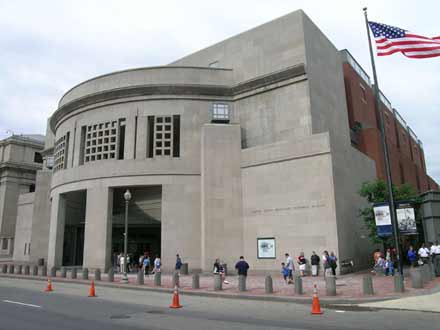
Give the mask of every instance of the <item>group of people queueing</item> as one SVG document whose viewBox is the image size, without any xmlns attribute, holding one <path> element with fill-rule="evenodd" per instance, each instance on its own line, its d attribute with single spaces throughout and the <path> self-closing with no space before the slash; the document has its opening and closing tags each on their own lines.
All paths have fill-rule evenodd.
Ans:
<svg viewBox="0 0 440 330">
<path fill-rule="evenodd" d="M 333 252 L 324 251 L 322 257 L 322 262 L 324 270 L 324 276 L 336 276 L 337 258 Z M 291 285 L 293 282 L 293 275 L 295 271 L 295 267 L 294 262 L 292 258 L 289 253 L 285 253 L 286 261 L 281 264 L 281 272 L 286 283 Z M 310 258 L 311 270 L 311 276 L 318 276 L 320 265 L 321 259 L 314 250 Z M 301 252 L 296 261 L 298 265 L 299 271 L 299 275 L 302 277 L 307 275 L 307 265 L 308 261 L 305 257 L 304 252 Z"/>
</svg>

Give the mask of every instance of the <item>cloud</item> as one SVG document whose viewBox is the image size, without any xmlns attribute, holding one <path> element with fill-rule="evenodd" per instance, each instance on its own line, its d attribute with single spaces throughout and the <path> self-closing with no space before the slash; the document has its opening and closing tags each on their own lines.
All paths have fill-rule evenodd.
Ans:
<svg viewBox="0 0 440 330">
<path fill-rule="evenodd" d="M 434 0 L 424 1 L 424 6 L 414 6 L 414 1 L 352 1 L 260 0 L 188 1 L 168 0 L 158 1 L 132 0 L 126 1 L 106 0 L 48 1 L 0 0 L 0 64 L 0 138 L 5 136 L 5 130 L 9 129 L 17 133 L 45 133 L 46 119 L 54 111 L 61 96 L 75 84 L 97 75 L 128 68 L 166 64 L 197 50 L 298 9 L 303 9 L 337 47 L 349 49 L 366 71 L 371 72 L 364 18 L 362 7 L 368 5 L 370 19 L 401 27 L 425 35 L 440 35 L 438 28 L 433 22 L 437 22 L 440 3 Z M 439 126 L 440 91 L 440 59 L 422 60 L 409 60 L 398 54 L 376 60 L 381 89 L 424 143 L 428 172 L 440 182 L 440 142 L 436 137 Z"/>
</svg>

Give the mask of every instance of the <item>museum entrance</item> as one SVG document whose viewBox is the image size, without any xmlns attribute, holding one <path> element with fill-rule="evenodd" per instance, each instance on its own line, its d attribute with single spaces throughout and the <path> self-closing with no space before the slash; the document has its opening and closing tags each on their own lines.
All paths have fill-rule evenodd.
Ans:
<svg viewBox="0 0 440 330">
<path fill-rule="evenodd" d="M 64 237 L 62 266 L 82 266 L 83 262 L 84 242 L 85 219 L 86 209 L 86 199 L 87 193 L 85 189 L 80 191 L 75 191 L 64 194 L 66 200 L 65 213 L 65 220 Z"/>
<path fill-rule="evenodd" d="M 161 249 L 161 204 L 162 192 L 161 186 L 144 186 L 140 187 L 129 187 L 132 197 L 129 203 L 128 222 L 128 241 L 127 252 L 130 258 L 130 262 L 135 270 L 139 257 L 147 253 L 153 261 L 156 255 L 160 255 Z M 125 211 L 125 200 L 123 195 L 127 188 L 113 188 L 113 194 L 112 243 L 112 265 L 117 266 L 117 256 L 124 253 L 124 233 Z"/>
</svg>

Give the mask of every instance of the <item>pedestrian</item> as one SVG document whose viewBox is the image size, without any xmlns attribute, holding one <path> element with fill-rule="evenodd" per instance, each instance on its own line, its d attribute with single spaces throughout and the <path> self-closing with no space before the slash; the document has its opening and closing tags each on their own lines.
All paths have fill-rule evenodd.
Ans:
<svg viewBox="0 0 440 330">
<path fill-rule="evenodd" d="M 373 255 L 374 263 L 374 265 L 376 265 L 379 258 L 380 257 L 382 256 L 382 251 L 381 253 L 380 249 L 376 249 Z"/>
<path fill-rule="evenodd" d="M 180 271 L 182 266 L 182 260 L 180 256 L 178 255 L 180 254 L 176 254 L 176 259 L 175 268 L 176 272 L 180 275 Z"/>
<path fill-rule="evenodd" d="M 391 250 L 389 247 L 386 252 L 385 263 L 385 275 L 387 276 L 391 275 L 394 276 L 394 263 L 392 257 Z"/>
<path fill-rule="evenodd" d="M 156 254 L 156 258 L 155 258 L 153 266 L 154 266 L 153 270 L 152 274 L 159 273 L 161 272 L 161 260 L 159 256 L 157 255 Z"/>
<path fill-rule="evenodd" d="M 306 266 L 306 262 L 307 264 L 306 258 L 304 256 L 304 252 L 300 252 L 300 254 L 297 261 L 299 266 L 300 274 L 301 277 L 305 276 Z"/>
<path fill-rule="evenodd" d="M 312 255 L 310 260 L 311 262 L 312 276 L 318 276 L 318 271 L 320 260 L 319 256 L 313 250 Z"/>
<path fill-rule="evenodd" d="M 440 246 L 438 241 L 436 241 L 433 245 L 431 249 L 432 249 L 434 263 L 434 267 L 436 276 L 440 276 Z"/>
<path fill-rule="evenodd" d="M 411 245 L 408 250 L 407 253 L 407 254 L 411 267 L 412 268 L 416 267 L 417 263 L 417 255 L 414 250 L 413 246 Z"/>
<path fill-rule="evenodd" d="M 249 268 L 249 264 L 245 261 L 243 256 L 240 256 L 239 261 L 236 263 L 235 268 L 237 271 L 239 276 L 240 275 L 247 276 L 247 273 Z"/>
<path fill-rule="evenodd" d="M 372 273 L 375 275 L 378 273 L 383 274 L 386 268 L 386 261 L 380 254 L 376 261 L 373 267 Z"/>
<path fill-rule="evenodd" d="M 422 244 L 418 251 L 418 255 L 420 258 L 421 261 L 422 259 L 423 264 L 428 264 L 429 257 L 430 253 L 430 250 L 426 247 L 424 243 L 422 243 Z"/>
<path fill-rule="evenodd" d="M 214 263 L 213 270 L 213 274 L 215 274 L 220 275 L 221 279 L 225 284 L 229 284 L 230 283 L 226 280 L 226 276 L 224 267 L 221 263 L 219 258 L 216 258 Z"/>
<path fill-rule="evenodd" d="M 335 255 L 333 251 L 330 254 L 330 265 L 333 277 L 334 276 L 336 276 L 337 261 L 337 257 Z"/>
<path fill-rule="evenodd" d="M 281 273 L 286 284 L 289 284 L 289 280 L 288 278 L 289 274 L 289 270 L 285 263 L 283 261 L 281 264 Z"/>
<path fill-rule="evenodd" d="M 288 274 L 288 283 L 293 283 L 293 278 L 294 266 L 293 261 L 292 259 L 288 253 L 285 253 L 286 260 L 285 264 L 289 271 Z"/>
<path fill-rule="evenodd" d="M 144 256 L 143 260 L 143 264 L 144 274 L 145 276 L 149 276 L 150 263 L 150 259 L 148 255 Z"/>
<path fill-rule="evenodd" d="M 333 275 L 332 274 L 332 271 L 330 263 L 330 258 L 329 254 L 327 250 L 325 250 L 323 254 L 322 258 L 324 269 L 324 277 Z"/>
</svg>

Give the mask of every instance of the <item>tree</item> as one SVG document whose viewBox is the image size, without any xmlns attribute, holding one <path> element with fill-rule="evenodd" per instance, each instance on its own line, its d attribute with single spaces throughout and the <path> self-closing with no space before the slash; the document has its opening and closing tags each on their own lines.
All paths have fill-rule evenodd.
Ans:
<svg viewBox="0 0 440 330">
<path fill-rule="evenodd" d="M 364 222 L 369 233 L 369 236 L 373 243 L 380 243 L 384 245 L 390 245 L 393 240 L 393 237 L 381 237 L 377 236 L 374 213 L 373 210 L 373 204 L 390 201 L 386 182 L 382 180 L 378 179 L 377 180 L 363 183 L 359 191 L 359 195 L 365 198 L 370 205 L 359 210 L 359 216 Z M 410 184 L 404 184 L 397 187 L 393 185 L 394 201 L 409 201 L 413 203 L 416 214 L 416 221 L 419 229 L 421 225 L 421 221 L 418 216 L 418 207 L 420 204 L 421 200 L 418 194 Z"/>
</svg>

